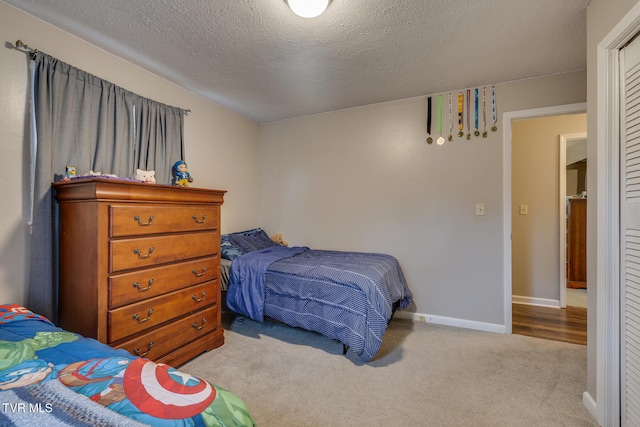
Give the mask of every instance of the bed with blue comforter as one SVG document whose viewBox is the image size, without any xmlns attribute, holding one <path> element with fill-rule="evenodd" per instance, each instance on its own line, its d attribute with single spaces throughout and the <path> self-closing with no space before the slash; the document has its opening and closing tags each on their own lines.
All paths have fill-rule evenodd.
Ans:
<svg viewBox="0 0 640 427">
<path fill-rule="evenodd" d="M 387 254 L 318 250 L 302 247 L 289 247 L 271 244 L 261 235 L 264 244 L 231 234 L 229 238 L 231 245 L 241 249 L 241 253 L 235 255 L 231 264 L 226 302 L 229 309 L 257 321 L 269 318 L 297 327 L 320 333 L 330 338 L 339 340 L 366 362 L 374 358 L 382 343 L 382 339 L 395 308 L 404 309 L 412 303 L 412 296 L 399 263 L 393 256 Z"/>
<path fill-rule="evenodd" d="M 221 426 L 255 426 L 254 420 L 242 400 L 227 390 L 164 364 L 157 364 L 147 359 L 133 356 L 125 350 L 116 350 L 95 340 L 58 328 L 47 319 L 18 305 L 2 304 L 0 310 L 0 425 L 79 426 Z"/>
</svg>

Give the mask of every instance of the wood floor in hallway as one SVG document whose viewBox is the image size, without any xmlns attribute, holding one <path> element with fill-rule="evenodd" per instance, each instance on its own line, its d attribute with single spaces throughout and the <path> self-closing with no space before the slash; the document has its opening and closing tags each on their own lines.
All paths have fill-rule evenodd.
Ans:
<svg viewBox="0 0 640 427">
<path fill-rule="evenodd" d="M 587 344 L 587 309 L 579 307 L 568 307 L 565 309 L 537 306 L 522 304 L 512 304 L 512 333 L 534 337 L 571 343 L 585 345 Z"/>
</svg>

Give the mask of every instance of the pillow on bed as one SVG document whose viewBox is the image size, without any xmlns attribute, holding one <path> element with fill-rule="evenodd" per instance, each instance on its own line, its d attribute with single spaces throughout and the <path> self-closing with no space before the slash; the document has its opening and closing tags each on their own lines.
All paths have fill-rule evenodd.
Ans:
<svg viewBox="0 0 640 427">
<path fill-rule="evenodd" d="M 241 255 L 252 250 L 256 250 L 258 249 L 250 249 L 257 246 L 269 247 L 276 244 L 270 239 L 265 231 L 258 227 L 253 229 L 227 234 L 221 235 L 221 257 L 230 260 L 232 260 Z M 258 240 L 259 242 L 252 240 L 239 244 L 231 241 L 231 235 L 237 240 L 242 240 L 242 237 L 252 237 Z"/>
<path fill-rule="evenodd" d="M 233 245 L 241 248 L 245 253 L 270 247 L 277 246 L 277 243 L 271 240 L 266 233 L 262 230 L 259 232 L 250 235 L 236 234 L 230 234 L 229 239 Z"/>
<path fill-rule="evenodd" d="M 241 248 L 233 245 L 229 239 L 229 234 L 224 234 L 226 235 L 221 235 L 221 257 L 225 259 L 232 260 L 244 253 L 244 252 Z"/>
</svg>

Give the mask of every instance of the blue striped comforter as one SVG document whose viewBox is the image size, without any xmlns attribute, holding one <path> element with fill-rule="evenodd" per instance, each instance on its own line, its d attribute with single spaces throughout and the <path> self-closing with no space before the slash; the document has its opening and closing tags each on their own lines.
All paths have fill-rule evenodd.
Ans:
<svg viewBox="0 0 640 427">
<path fill-rule="evenodd" d="M 400 309 L 406 308 L 412 301 L 412 296 L 398 262 L 394 257 L 385 254 L 316 250 L 303 247 L 288 248 L 277 246 L 247 253 L 235 259 L 231 265 L 227 303 L 230 309 L 258 321 L 263 321 L 266 316 L 290 325 L 317 332 L 346 344 L 364 361 L 370 361 L 380 348 L 385 331 L 393 313 L 393 305 L 397 302 Z"/>
</svg>

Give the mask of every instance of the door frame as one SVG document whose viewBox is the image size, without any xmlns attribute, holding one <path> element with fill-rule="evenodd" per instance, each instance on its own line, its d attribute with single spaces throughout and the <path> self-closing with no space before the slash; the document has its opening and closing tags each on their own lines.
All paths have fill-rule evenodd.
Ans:
<svg viewBox="0 0 640 427">
<path fill-rule="evenodd" d="M 504 258 L 503 262 L 504 268 L 504 322 L 506 334 L 512 334 L 512 193 L 512 120 L 561 115 L 585 113 L 587 109 L 587 103 L 577 103 L 564 105 L 509 112 L 503 113 L 503 198 L 504 202 L 503 209 L 503 248 Z M 557 268 L 561 268 L 559 260 Z"/>
<path fill-rule="evenodd" d="M 629 11 L 597 45 L 596 49 L 597 79 L 597 96 L 593 103 L 592 118 L 595 122 L 596 131 L 596 142 L 588 141 L 589 150 L 596 151 L 597 206 L 590 208 L 597 210 L 595 229 L 596 290 L 589 290 L 596 293 L 597 312 L 596 325 L 596 347 L 594 352 L 596 360 L 596 396 L 583 395 L 583 400 L 601 425 L 608 426 L 619 425 L 621 419 L 620 336 L 620 192 L 619 184 L 620 174 L 620 108 L 621 96 L 620 67 L 618 58 L 619 52 L 640 30 L 640 3 L 636 3 Z"/>
<path fill-rule="evenodd" d="M 560 308 L 567 308 L 567 268 L 566 270 L 567 258 L 566 242 L 567 234 L 566 179 L 566 155 L 567 143 L 576 140 L 583 140 L 587 138 L 587 132 L 579 132 L 581 133 L 563 134 L 559 135 L 559 253 L 560 257 L 559 280 L 559 304 Z"/>
</svg>

